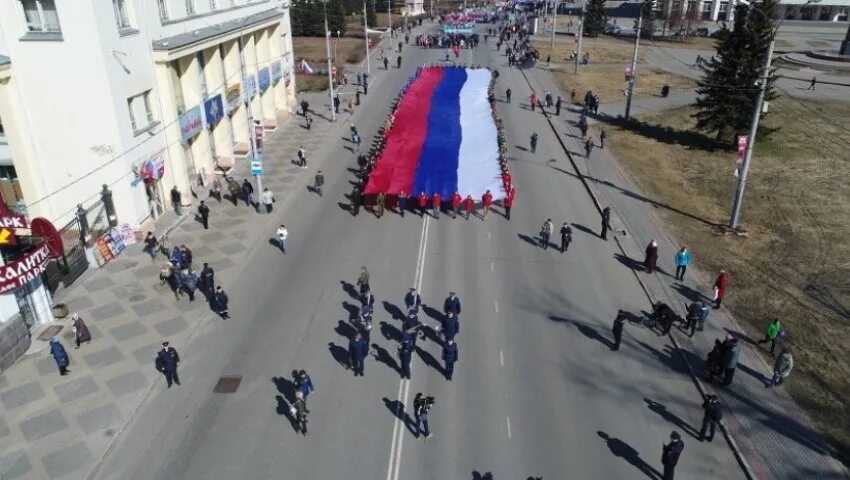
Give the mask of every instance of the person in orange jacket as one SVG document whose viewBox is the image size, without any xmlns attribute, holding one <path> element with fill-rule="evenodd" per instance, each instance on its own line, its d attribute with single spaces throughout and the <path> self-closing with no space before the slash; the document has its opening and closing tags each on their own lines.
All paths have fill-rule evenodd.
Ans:
<svg viewBox="0 0 850 480">
<path fill-rule="evenodd" d="M 465 209 L 466 215 L 466 220 L 468 220 L 474 209 L 474 201 L 471 196 L 472 195 L 468 195 L 464 201 L 463 204 Z"/>
<path fill-rule="evenodd" d="M 482 197 L 483 209 L 483 213 L 482 220 L 486 220 L 491 206 L 492 205 L 493 197 L 488 189 Z"/>
<path fill-rule="evenodd" d="M 457 217 L 461 205 L 463 201 L 462 197 L 461 197 L 457 191 L 452 195 L 451 201 L 453 214 L 452 217 L 453 219 Z"/>
<path fill-rule="evenodd" d="M 417 198 L 420 211 L 420 216 L 424 217 L 428 199 L 424 192 L 421 192 Z"/>
<path fill-rule="evenodd" d="M 432 197 L 432 214 L 436 220 L 438 219 L 441 208 L 442 203 L 442 199 L 441 195 L 437 192 L 435 192 Z"/>
</svg>

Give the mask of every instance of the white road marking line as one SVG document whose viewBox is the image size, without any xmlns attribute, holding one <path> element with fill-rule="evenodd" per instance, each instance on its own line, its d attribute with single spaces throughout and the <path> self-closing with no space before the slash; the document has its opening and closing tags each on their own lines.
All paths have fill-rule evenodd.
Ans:
<svg viewBox="0 0 850 480">
<path fill-rule="evenodd" d="M 399 476 L 401 456 L 404 436 L 404 428 L 403 423 L 400 417 L 403 417 L 403 410 L 406 406 L 409 395 L 409 381 L 406 379 L 401 379 L 399 389 L 398 399 L 400 411 L 396 412 L 396 418 L 394 424 L 387 476 L 387 480 L 398 480 Z M 421 286 L 424 273 L 424 263 L 426 251 L 426 246 L 427 234 L 430 224 L 429 217 L 425 217 L 420 237 L 420 242 L 414 281 L 414 286 L 421 293 Z"/>
<path fill-rule="evenodd" d="M 492 272 L 496 271 L 494 269 L 495 267 L 494 262 L 490 262 L 490 268 L 491 272 Z"/>
<path fill-rule="evenodd" d="M 497 313 L 499 313 L 499 306 L 497 301 L 494 301 L 494 306 L 496 314 Z"/>
<path fill-rule="evenodd" d="M 510 417 L 506 417 L 507 432 L 509 439 L 512 438 L 511 429 Z"/>
<path fill-rule="evenodd" d="M 504 366 L 504 359 L 503 352 L 501 349 L 499 353 L 500 359 L 500 364 L 503 368 Z"/>
<path fill-rule="evenodd" d="M 491 239 L 492 238 L 492 234 L 491 231 L 488 231 L 487 233 L 488 239 Z"/>
</svg>

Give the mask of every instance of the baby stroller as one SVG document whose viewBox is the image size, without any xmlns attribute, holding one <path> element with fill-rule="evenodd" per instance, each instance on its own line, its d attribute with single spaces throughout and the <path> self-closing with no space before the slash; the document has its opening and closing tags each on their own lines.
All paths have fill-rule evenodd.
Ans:
<svg viewBox="0 0 850 480">
<path fill-rule="evenodd" d="M 683 323 L 683 319 L 673 311 L 673 309 L 663 302 L 658 301 L 653 307 L 653 310 L 645 323 L 648 328 L 655 330 L 658 326 L 659 336 L 668 333 L 673 324 L 677 322 L 681 324 Z"/>
</svg>

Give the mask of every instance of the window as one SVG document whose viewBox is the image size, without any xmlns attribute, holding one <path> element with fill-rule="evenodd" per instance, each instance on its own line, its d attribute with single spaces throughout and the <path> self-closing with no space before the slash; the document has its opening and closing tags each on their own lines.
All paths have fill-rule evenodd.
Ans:
<svg viewBox="0 0 850 480">
<path fill-rule="evenodd" d="M 151 128 L 156 123 L 154 119 L 153 113 L 150 102 L 150 89 L 138 95 L 131 97 L 127 100 L 128 109 L 132 128 L 134 133 L 138 134 Z"/>
<path fill-rule="evenodd" d="M 22 5 L 27 26 L 28 32 L 60 33 L 61 31 L 55 5 L 54 0 L 20 0 Z"/>
<path fill-rule="evenodd" d="M 165 21 L 169 19 L 169 15 L 166 3 L 166 0 L 158 0 L 158 8 L 161 21 Z"/>
<path fill-rule="evenodd" d="M 128 14 L 127 9 L 127 0 L 113 0 L 113 4 L 115 17 L 117 26 L 119 29 L 123 29 L 130 28 L 130 23 Z"/>
<path fill-rule="evenodd" d="M 187 16 L 191 16 L 196 14 L 194 0 L 186 0 L 186 12 Z"/>
</svg>

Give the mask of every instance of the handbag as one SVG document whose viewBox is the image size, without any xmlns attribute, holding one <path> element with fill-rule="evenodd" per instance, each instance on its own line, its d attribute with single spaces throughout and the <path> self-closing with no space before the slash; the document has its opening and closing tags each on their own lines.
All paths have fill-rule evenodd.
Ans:
<svg viewBox="0 0 850 480">
<path fill-rule="evenodd" d="M 715 286 L 713 289 L 713 300 L 715 301 L 718 299 L 719 291 L 718 287 Z"/>
</svg>

